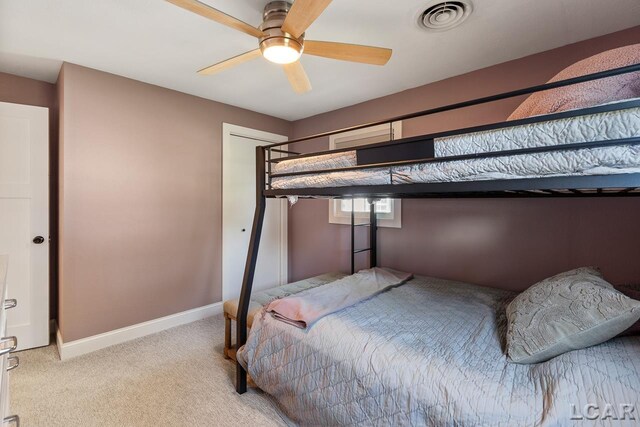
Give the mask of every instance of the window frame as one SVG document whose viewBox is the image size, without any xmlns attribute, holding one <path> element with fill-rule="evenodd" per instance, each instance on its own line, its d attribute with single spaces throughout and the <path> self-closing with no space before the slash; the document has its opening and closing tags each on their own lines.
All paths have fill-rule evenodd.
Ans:
<svg viewBox="0 0 640 427">
<path fill-rule="evenodd" d="M 331 150 L 338 148 L 343 148 L 340 143 L 349 142 L 356 140 L 363 136 L 368 135 L 369 139 L 387 135 L 391 136 L 391 140 L 402 138 L 402 121 L 391 123 L 391 130 L 388 124 L 379 125 L 351 131 L 329 136 L 329 146 Z M 401 228 L 402 207 L 400 199 L 390 199 L 391 203 L 391 213 L 378 213 L 378 227 Z M 349 225 L 351 222 L 351 211 L 342 211 L 341 206 L 342 199 L 331 199 L 328 204 L 329 208 L 329 217 L 328 222 L 331 224 L 338 224 Z M 356 212 L 354 218 L 356 223 L 368 222 L 369 216 L 369 212 Z M 347 145 L 347 147 L 355 147 L 372 143 L 365 136 L 361 142 L 353 145 Z"/>
</svg>

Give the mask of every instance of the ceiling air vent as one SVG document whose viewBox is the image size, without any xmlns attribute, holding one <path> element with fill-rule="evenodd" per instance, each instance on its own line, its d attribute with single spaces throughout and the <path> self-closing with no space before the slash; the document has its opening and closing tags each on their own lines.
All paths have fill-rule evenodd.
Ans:
<svg viewBox="0 0 640 427">
<path fill-rule="evenodd" d="M 468 0 L 446 1 L 437 0 L 432 2 L 428 8 L 419 16 L 419 21 L 420 26 L 431 31 L 445 31 L 453 28 L 463 23 L 471 13 L 473 9 L 472 3 Z"/>
</svg>

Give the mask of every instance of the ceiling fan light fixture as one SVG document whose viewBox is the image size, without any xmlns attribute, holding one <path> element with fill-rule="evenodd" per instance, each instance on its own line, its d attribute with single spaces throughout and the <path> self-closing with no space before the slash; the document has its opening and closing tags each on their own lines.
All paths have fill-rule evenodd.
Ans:
<svg viewBox="0 0 640 427">
<path fill-rule="evenodd" d="M 197 72 L 202 75 L 210 75 L 262 56 L 268 61 L 281 65 L 293 89 L 298 93 L 304 93 L 311 90 L 309 79 L 299 59 L 306 46 L 306 53 L 311 55 L 345 61 L 376 65 L 385 65 L 391 57 L 392 50 L 378 47 L 335 42 L 305 40 L 305 32 L 329 5 L 333 0 L 295 0 L 295 4 L 286 0 L 277 0 L 269 2 L 265 7 L 263 13 L 263 22 L 259 27 L 255 27 L 214 8 L 199 0 L 165 0 L 183 9 L 255 37 L 259 40 L 259 49 L 254 49 L 204 68 Z M 446 8 L 436 18 L 437 22 L 447 21 L 458 16 Z M 463 1 L 471 0 L 456 0 L 456 4 Z"/>
<path fill-rule="evenodd" d="M 261 52 L 265 59 L 277 64 L 289 64 L 298 60 L 302 54 L 303 48 L 301 44 L 294 40 L 284 37 L 273 37 L 262 41 L 260 45 Z"/>
</svg>

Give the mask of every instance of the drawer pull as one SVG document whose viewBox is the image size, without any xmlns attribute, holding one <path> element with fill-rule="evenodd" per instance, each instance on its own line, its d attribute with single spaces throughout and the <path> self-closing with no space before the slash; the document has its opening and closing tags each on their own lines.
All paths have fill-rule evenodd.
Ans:
<svg viewBox="0 0 640 427">
<path fill-rule="evenodd" d="M 4 303 L 4 309 L 7 310 L 13 308 L 15 308 L 17 305 L 17 299 L 6 299 Z"/>
<path fill-rule="evenodd" d="M 8 364 L 6 370 L 9 371 L 10 371 L 18 367 L 20 362 L 18 356 L 11 356 L 7 358 L 7 360 Z"/>
<path fill-rule="evenodd" d="M 13 351 L 17 348 L 17 337 L 13 336 L 9 336 L 11 337 L 5 337 L 1 339 L 0 340 L 0 346 L 3 346 L 0 350 L 0 356 L 4 355 Z M 9 344 L 10 343 L 8 347 L 5 345 Z"/>
<path fill-rule="evenodd" d="M 3 425 L 5 425 L 13 423 L 15 427 L 19 427 L 20 425 L 20 419 L 18 415 L 13 415 L 11 416 L 5 417 L 3 420 Z"/>
</svg>

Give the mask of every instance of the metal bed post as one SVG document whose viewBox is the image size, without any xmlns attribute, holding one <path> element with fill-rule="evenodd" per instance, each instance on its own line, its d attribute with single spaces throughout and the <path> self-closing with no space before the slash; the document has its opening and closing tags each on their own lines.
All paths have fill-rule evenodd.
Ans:
<svg viewBox="0 0 640 427">
<path fill-rule="evenodd" d="M 369 253 L 370 257 L 370 268 L 373 268 L 377 266 L 377 216 L 375 211 L 375 207 L 376 199 L 369 199 L 370 205 L 369 213 L 370 215 L 370 224 L 369 228 L 370 236 L 370 241 L 369 245 L 370 249 Z"/>
<path fill-rule="evenodd" d="M 354 212 L 355 205 L 353 197 L 351 200 L 351 212 L 350 216 L 351 220 L 351 224 L 350 228 L 351 234 L 351 256 L 350 254 L 351 262 L 351 274 L 355 274 L 355 216 L 355 210 Z"/>
<path fill-rule="evenodd" d="M 237 315 L 236 350 L 246 343 L 247 335 L 247 316 L 258 253 L 266 206 L 266 198 L 263 192 L 265 188 L 265 150 L 261 145 L 256 148 L 256 204 L 251 237 L 246 261 L 241 292 L 240 294 Z M 238 361 L 236 356 L 236 391 L 240 394 L 245 393 L 247 389 L 247 373 Z"/>
</svg>

